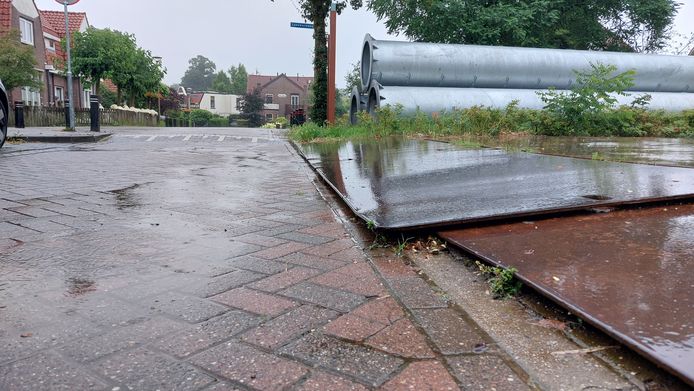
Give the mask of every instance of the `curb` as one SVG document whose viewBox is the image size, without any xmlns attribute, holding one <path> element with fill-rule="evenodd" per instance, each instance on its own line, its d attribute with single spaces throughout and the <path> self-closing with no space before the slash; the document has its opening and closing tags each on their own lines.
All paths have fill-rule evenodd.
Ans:
<svg viewBox="0 0 694 391">
<path fill-rule="evenodd" d="M 112 133 L 102 133 L 104 134 L 86 135 L 64 136 L 38 136 L 24 135 L 8 136 L 7 140 L 8 142 L 17 141 L 32 142 L 55 143 L 92 143 L 101 141 L 112 136 Z"/>
</svg>

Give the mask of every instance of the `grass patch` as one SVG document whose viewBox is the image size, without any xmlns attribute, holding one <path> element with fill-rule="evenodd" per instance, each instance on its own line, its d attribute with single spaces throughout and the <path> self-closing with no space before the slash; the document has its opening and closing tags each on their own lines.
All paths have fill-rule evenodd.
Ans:
<svg viewBox="0 0 694 391">
<path fill-rule="evenodd" d="M 477 266 L 486 279 L 492 295 L 495 299 L 504 299 L 516 296 L 520 291 L 522 287 L 522 283 L 515 278 L 515 273 L 518 271 L 514 268 L 503 268 L 488 266 L 478 261 L 475 262 Z"/>
<path fill-rule="evenodd" d="M 375 120 L 366 113 L 359 113 L 360 120 L 358 125 L 349 125 L 347 116 L 340 118 L 335 125 L 322 127 L 312 123 L 292 128 L 288 134 L 291 139 L 301 143 L 351 139 L 370 139 L 394 136 L 445 138 L 458 138 L 461 146 L 468 148 L 479 148 L 483 146 L 478 140 L 485 137 L 493 138 L 502 135 L 516 134 L 527 135 L 570 136 L 689 137 L 694 137 L 694 110 L 678 113 L 659 111 L 650 111 L 639 108 L 621 107 L 583 115 L 580 125 L 568 120 L 561 115 L 545 110 L 522 110 L 512 104 L 504 109 L 495 109 L 478 107 L 447 112 L 432 116 L 419 112 L 412 116 L 401 116 L 401 108 L 387 106 L 380 109 Z"/>
</svg>

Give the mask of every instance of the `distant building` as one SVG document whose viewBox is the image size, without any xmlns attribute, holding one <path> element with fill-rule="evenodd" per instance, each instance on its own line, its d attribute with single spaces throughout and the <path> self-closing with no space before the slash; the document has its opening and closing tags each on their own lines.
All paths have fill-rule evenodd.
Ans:
<svg viewBox="0 0 694 391">
<path fill-rule="evenodd" d="M 197 109 L 205 110 L 221 116 L 225 116 L 240 114 L 239 107 L 239 95 L 223 94 L 215 92 L 198 92 L 196 93 L 187 94 L 184 99 L 182 104 L 184 108 Z"/>
<path fill-rule="evenodd" d="M 276 76 L 258 75 L 248 75 L 247 93 L 251 93 L 257 88 L 265 101 L 265 106 L 262 114 L 267 121 L 271 121 L 279 117 L 289 118 L 289 116 L 294 110 L 301 109 L 308 110 L 309 106 L 309 91 L 314 77 L 294 76 L 288 76 L 284 73 Z"/>
<path fill-rule="evenodd" d="M 11 101 L 23 101 L 26 105 L 37 106 L 60 106 L 67 96 L 67 80 L 57 68 L 58 63 L 66 60 L 65 55 L 62 51 L 60 44 L 61 39 L 65 37 L 65 17 L 63 12 L 41 11 L 36 7 L 34 0 L 0 0 L 0 33 L 4 33 L 13 29 L 20 31 L 20 43 L 33 47 L 37 65 L 36 76 L 44 84 L 44 88 L 34 89 L 27 87 L 16 88 L 9 92 Z M 89 95 L 92 90 L 91 86 L 86 86 L 86 90 L 82 88 L 79 78 L 73 78 L 76 107 L 89 107 Z M 70 12 L 70 29 L 72 33 L 79 31 L 85 31 L 89 25 L 86 14 Z"/>
</svg>

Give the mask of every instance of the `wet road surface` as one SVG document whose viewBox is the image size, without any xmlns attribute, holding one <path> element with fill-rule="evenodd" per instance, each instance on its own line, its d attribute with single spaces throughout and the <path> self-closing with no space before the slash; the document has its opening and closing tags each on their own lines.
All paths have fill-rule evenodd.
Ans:
<svg viewBox="0 0 694 391">
<path fill-rule="evenodd" d="M 694 194 L 694 176 L 689 168 L 665 167 L 570 158 L 491 149 L 464 149 L 448 143 L 393 138 L 374 141 L 350 141 L 321 144 L 305 144 L 300 146 L 304 156 L 344 199 L 357 215 L 381 228 L 402 229 L 451 225 L 457 223 L 493 220 L 551 212 L 585 209 L 601 206 L 676 198 L 691 198 Z"/>
<path fill-rule="evenodd" d="M 472 355 L 475 346 L 493 346 L 494 342 L 482 334 L 420 276 L 403 265 L 394 272 L 389 262 L 370 264 L 315 187 L 314 175 L 288 144 L 268 131 L 236 129 L 122 129 L 109 141 L 91 145 L 63 146 L 40 144 L 9 145 L 0 151 L 0 390 L 259 390 L 396 389 L 400 387 L 450 389 L 465 387 L 506 390 L 529 390 L 527 375 L 499 349 Z M 445 315 L 449 323 L 428 321 Z"/>
<path fill-rule="evenodd" d="M 694 385 L 694 299 L 692 295 L 694 262 L 694 204 L 619 211 L 610 213 L 570 217 L 442 232 L 441 236 L 446 240 L 490 262 L 506 267 L 515 267 L 524 281 L 619 340 L 625 343 Z"/>
</svg>

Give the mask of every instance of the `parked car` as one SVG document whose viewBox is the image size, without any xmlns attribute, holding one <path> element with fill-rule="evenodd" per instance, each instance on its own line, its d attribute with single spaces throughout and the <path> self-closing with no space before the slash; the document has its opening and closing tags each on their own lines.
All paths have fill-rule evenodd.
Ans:
<svg viewBox="0 0 694 391">
<path fill-rule="evenodd" d="M 7 137 L 7 131 L 9 119 L 9 103 L 6 90 L 0 79 L 0 147 L 2 147 Z"/>
</svg>

